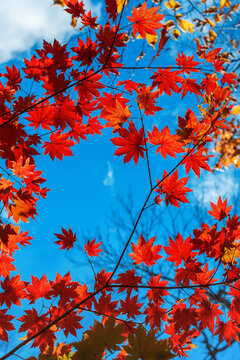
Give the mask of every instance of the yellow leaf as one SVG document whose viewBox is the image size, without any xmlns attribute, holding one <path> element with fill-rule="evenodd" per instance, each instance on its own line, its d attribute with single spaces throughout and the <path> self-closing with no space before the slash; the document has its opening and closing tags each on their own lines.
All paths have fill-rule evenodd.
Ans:
<svg viewBox="0 0 240 360">
<path fill-rule="evenodd" d="M 175 1 L 173 0 L 169 0 L 169 1 L 165 3 L 165 6 L 169 9 L 176 7 L 175 6 Z"/>
<path fill-rule="evenodd" d="M 237 260 L 240 256 L 240 253 L 238 249 L 238 245 L 235 241 L 232 245 L 234 245 L 230 248 L 228 248 L 224 249 L 224 251 L 223 255 L 221 259 L 221 261 L 227 264 L 236 264 L 237 262 L 236 258 Z"/>
<path fill-rule="evenodd" d="M 169 29 L 175 26 L 173 21 L 171 20 L 167 21 L 164 25 L 167 26 L 168 30 Z"/>
<path fill-rule="evenodd" d="M 172 33 L 173 35 L 174 40 L 177 40 L 180 35 L 181 34 L 179 29 L 174 29 Z"/>
<path fill-rule="evenodd" d="M 169 9 L 179 10 L 181 7 L 180 3 L 178 1 L 170 0 L 169 1 L 165 3 L 165 6 Z"/>
<path fill-rule="evenodd" d="M 120 13 L 122 10 L 123 6 L 127 5 L 129 1 L 130 0 L 117 0 L 117 13 Z"/>
<path fill-rule="evenodd" d="M 222 17 L 218 14 L 217 14 L 214 16 L 214 20 L 218 23 L 222 21 Z"/>
<path fill-rule="evenodd" d="M 158 36 L 157 35 L 153 35 L 146 33 L 146 38 L 149 45 L 153 46 L 154 49 L 157 42 L 158 38 Z M 139 34 L 138 33 L 137 39 L 143 39 L 141 35 Z"/>
<path fill-rule="evenodd" d="M 224 7 L 229 7 L 231 4 L 230 0 L 221 0 L 220 3 L 220 9 L 222 9 Z"/>
<path fill-rule="evenodd" d="M 185 20 L 177 19 L 179 26 L 183 31 L 193 33 L 194 31 L 194 24 L 190 22 L 187 20 Z"/>
<path fill-rule="evenodd" d="M 206 18 L 207 21 L 210 26 L 215 27 L 216 25 L 210 18 Z"/>
<path fill-rule="evenodd" d="M 63 7 L 65 6 L 65 0 L 54 0 L 53 6 L 54 5 L 59 5 Z"/>
<path fill-rule="evenodd" d="M 207 8 L 204 12 L 203 10 L 204 15 L 206 12 L 206 14 L 210 14 L 217 13 L 217 7 L 215 6 L 214 6 Z"/>
<path fill-rule="evenodd" d="M 74 17 L 72 17 L 71 25 L 74 29 L 75 28 L 77 23 L 77 19 Z"/>
<path fill-rule="evenodd" d="M 176 2 L 173 0 L 169 0 L 169 1 L 165 3 L 165 6 L 169 9 L 174 9 L 176 5 Z"/>
<path fill-rule="evenodd" d="M 149 45 L 153 46 L 154 50 L 155 48 L 155 46 L 158 40 L 158 36 L 156 35 L 146 34 L 146 38 Z"/>
<path fill-rule="evenodd" d="M 216 32 L 214 32 L 211 28 L 209 32 L 209 37 L 211 42 L 214 42 L 217 36 Z"/>
<path fill-rule="evenodd" d="M 230 111 L 232 115 L 239 115 L 240 113 L 240 105 L 237 105 L 233 107 L 231 111 Z"/>
</svg>

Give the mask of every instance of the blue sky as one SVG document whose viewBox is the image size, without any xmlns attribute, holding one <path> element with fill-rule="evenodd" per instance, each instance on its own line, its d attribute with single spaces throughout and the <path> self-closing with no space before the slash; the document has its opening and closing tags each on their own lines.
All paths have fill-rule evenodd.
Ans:
<svg viewBox="0 0 240 360">
<path fill-rule="evenodd" d="M 37 220 L 26 224 L 21 224 L 34 238 L 32 245 L 23 249 L 17 253 L 15 265 L 24 280 L 30 280 L 30 274 L 41 277 L 45 272 L 49 279 L 54 279 L 58 271 L 62 276 L 70 269 L 74 279 L 83 282 L 92 278 L 91 269 L 87 264 L 83 267 L 74 265 L 70 260 L 73 249 L 67 253 L 59 250 L 59 246 L 53 243 L 58 239 L 52 234 L 61 232 L 61 227 L 67 229 L 71 227 L 73 231 L 77 233 L 78 242 L 81 247 L 88 233 L 91 240 L 95 229 L 108 232 L 107 216 L 110 207 L 117 203 L 117 194 L 124 196 L 131 186 L 135 200 L 136 209 L 140 208 L 149 189 L 146 164 L 142 159 L 137 167 L 131 162 L 123 166 L 123 157 L 113 157 L 115 148 L 109 140 L 111 136 L 111 130 L 105 130 L 103 136 L 89 137 L 87 142 L 83 141 L 73 148 L 74 157 L 64 158 L 63 163 L 56 159 L 53 163 L 50 158 L 40 156 L 37 160 L 38 168 L 44 170 L 43 177 L 47 178 L 46 186 L 51 189 L 46 200 L 39 201 Z M 13 0 L 0 5 L 0 28 L 2 35 L 0 42 L 0 72 L 4 72 L 4 64 L 16 63 L 21 67 L 23 57 L 30 58 L 34 49 L 40 46 L 43 38 L 48 41 L 55 39 L 66 42 L 71 36 L 76 36 L 76 31 L 69 26 L 70 18 L 59 6 L 51 7 L 51 0 L 43 0 L 36 2 L 29 0 Z M 225 173 L 213 175 L 209 173 L 201 175 L 201 182 L 193 174 L 190 187 L 195 189 L 198 199 L 204 194 L 203 205 L 209 209 L 208 202 L 217 200 L 218 195 L 229 196 L 237 190 L 236 176 L 232 170 L 226 179 Z M 171 128 L 176 124 L 178 114 L 183 117 L 188 107 L 196 107 L 195 99 L 187 97 L 184 102 L 176 103 L 174 109 L 165 95 L 160 105 L 165 108 L 163 120 L 160 116 L 156 121 L 163 127 L 167 125 Z M 165 160 L 152 156 L 151 161 L 154 178 L 162 176 L 163 168 L 170 169 L 176 162 L 175 158 Z M 101 4 L 95 2 L 88 5 L 96 14 L 100 14 Z M 192 217 L 188 204 L 181 207 L 187 216 Z M 160 58 L 164 65 L 168 64 L 169 60 L 167 56 Z M 189 358 L 197 358 L 196 350 Z M 84 253 L 78 260 L 84 261 Z M 170 224 L 169 220 L 166 214 L 166 223 Z M 135 66 L 135 56 L 131 60 Z M 141 75 L 135 74 L 135 78 Z"/>
</svg>

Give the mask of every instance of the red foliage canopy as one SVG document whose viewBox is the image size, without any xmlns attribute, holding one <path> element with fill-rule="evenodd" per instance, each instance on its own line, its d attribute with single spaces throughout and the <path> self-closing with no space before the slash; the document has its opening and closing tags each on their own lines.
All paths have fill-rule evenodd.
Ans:
<svg viewBox="0 0 240 360">
<path fill-rule="evenodd" d="M 44 41 L 43 46 L 29 59 L 25 59 L 25 68 L 6 67 L 6 73 L 1 74 L 0 91 L 1 114 L 0 119 L 0 155 L 5 165 L 0 180 L 0 199 L 9 219 L 0 219 L 0 274 L 2 278 L 0 296 L 0 339 L 8 341 L 8 331 L 25 332 L 25 339 L 15 348 L 10 350 L 2 359 L 7 358 L 29 342 L 42 353 L 54 359 L 65 354 L 71 356 L 72 346 L 77 350 L 73 359 L 80 359 L 88 353 L 89 359 L 102 359 L 106 351 L 112 352 L 121 350 L 116 359 L 144 358 L 141 350 L 155 358 L 161 350 L 169 360 L 175 355 L 184 355 L 193 347 L 192 340 L 200 336 L 202 331 L 207 328 L 230 346 L 232 340 L 238 340 L 240 320 L 239 312 L 240 304 L 239 275 L 240 269 L 236 260 L 239 256 L 240 221 L 238 215 L 230 215 L 231 207 L 219 197 L 217 204 L 211 203 L 209 214 L 218 222 L 211 227 L 205 223 L 185 240 L 179 232 L 175 239 L 169 238 L 169 245 L 163 247 L 161 236 L 146 239 L 141 234 L 136 245 L 135 230 L 146 209 L 151 206 L 156 206 L 164 199 L 167 206 L 180 207 L 189 200 L 188 174 L 191 168 L 199 178 L 200 170 L 211 171 L 207 146 L 214 136 L 224 129 L 232 107 L 230 85 L 236 82 L 235 74 L 226 73 L 219 49 L 206 50 L 199 45 L 192 57 L 177 53 L 174 63 L 165 67 L 152 65 L 165 50 L 168 30 L 160 6 L 152 6 L 148 0 L 138 7 L 126 7 L 126 1 L 106 0 L 106 13 L 103 21 L 85 12 L 84 2 L 76 0 L 57 0 L 72 17 L 73 25 L 80 19 L 89 36 L 79 38 L 77 44 L 71 49 L 55 40 L 52 44 Z M 87 285 L 72 280 L 70 272 L 51 281 L 44 274 L 40 279 L 32 275 L 31 282 L 23 281 L 20 274 L 12 276 L 14 255 L 21 245 L 28 246 L 32 238 L 21 230 L 21 221 L 27 223 L 31 217 L 36 220 L 38 199 L 46 197 L 48 189 L 42 187 L 46 180 L 36 168 L 35 159 L 40 153 L 54 160 L 73 155 L 72 147 L 90 135 L 103 133 L 109 126 L 114 134 L 111 140 L 116 149 L 114 155 L 123 156 L 123 163 L 147 161 L 150 190 L 113 270 L 107 272 L 104 268 L 95 275 L 95 290 L 91 291 Z M 132 42 L 127 43 L 129 33 L 151 42 L 154 37 L 159 36 L 158 50 L 149 49 L 148 63 L 143 66 L 144 76 L 135 81 L 129 79 L 126 70 L 138 70 L 131 63 Z M 198 112 L 188 109 L 184 117 L 178 116 L 178 127 L 172 130 L 172 124 L 158 121 L 158 113 L 164 114 L 162 96 L 168 96 L 174 103 L 195 94 L 201 105 Z M 66 337 L 70 334 L 75 336 L 82 327 L 81 322 L 87 310 L 102 318 L 102 323 L 96 322 L 78 343 L 57 345 L 57 333 L 62 331 Z M 156 146 L 156 157 L 166 159 L 167 155 L 177 159 L 172 167 L 167 164 L 161 180 L 153 180 L 151 169 L 152 149 Z M 139 265 L 150 267 L 161 262 L 165 266 L 175 265 L 175 276 L 166 281 L 162 274 L 153 275 L 152 270 L 146 271 L 147 279 L 137 272 Z M 55 234 L 60 248 L 69 250 L 77 246 L 77 236 L 70 227 Z M 229 309 L 214 303 L 210 295 L 216 286 L 224 286 L 232 303 Z M 83 251 L 88 258 L 102 256 L 101 243 L 95 239 L 85 243 Z M 22 91 L 22 78 L 37 83 L 40 95 L 27 94 Z M 131 243 L 132 251 L 129 255 L 134 261 L 126 271 L 119 273 L 120 265 Z M 169 336 L 168 340 L 157 340 L 155 334 L 160 328 Z M 13 308 L 17 305 L 25 312 L 16 321 Z M 184 290 L 184 299 L 170 297 L 178 291 Z M 211 76 L 201 70 L 203 65 L 208 67 Z M 145 295 L 145 303 L 139 303 L 140 293 Z M 140 326 L 140 322 L 145 323 L 147 330 Z M 138 348 L 142 342 L 146 348 Z M 159 194 L 154 199 L 154 190 Z M 121 348 L 123 341 L 128 344 Z M 116 75 L 121 77 L 116 83 Z M 108 84 L 109 78 L 114 86 Z"/>
</svg>

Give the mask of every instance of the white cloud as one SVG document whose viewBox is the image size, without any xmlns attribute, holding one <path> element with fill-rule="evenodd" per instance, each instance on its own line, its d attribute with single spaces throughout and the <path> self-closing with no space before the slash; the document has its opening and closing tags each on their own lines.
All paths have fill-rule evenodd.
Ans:
<svg viewBox="0 0 240 360">
<path fill-rule="evenodd" d="M 220 195 L 223 199 L 227 198 L 230 200 L 235 197 L 236 197 L 239 190 L 239 186 L 238 181 L 233 172 L 229 169 L 221 172 L 209 173 L 205 175 L 201 176 L 201 180 L 194 181 L 191 187 L 194 191 L 193 195 L 201 205 L 208 206 L 210 201 L 216 203 Z"/>
<path fill-rule="evenodd" d="M 42 40 L 51 41 L 55 38 L 59 41 L 65 41 L 77 31 L 70 26 L 71 16 L 64 11 L 60 6 L 52 6 L 53 0 L 2 0 L 0 8 L 0 31 L 1 35 L 0 44 L 0 64 L 9 61 L 13 58 L 19 57 L 22 60 L 22 53 L 30 50 L 32 46 L 36 45 L 38 43 L 41 47 Z M 92 14 L 99 15 L 101 5 L 93 6 L 88 0 L 86 8 L 92 10 Z"/>
<path fill-rule="evenodd" d="M 112 167 L 110 162 L 107 163 L 108 167 L 108 171 L 106 176 L 104 180 L 103 179 L 103 183 L 106 187 L 107 186 L 113 187 L 114 183 L 114 176 Z"/>
</svg>

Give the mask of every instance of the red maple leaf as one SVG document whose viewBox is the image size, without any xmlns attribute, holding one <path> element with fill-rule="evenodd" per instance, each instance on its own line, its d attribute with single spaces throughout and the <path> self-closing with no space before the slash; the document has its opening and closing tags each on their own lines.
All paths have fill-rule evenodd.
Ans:
<svg viewBox="0 0 240 360">
<path fill-rule="evenodd" d="M 212 210 L 207 212 L 214 218 L 220 221 L 226 217 L 227 217 L 231 210 L 232 206 L 232 205 L 227 207 L 227 200 L 226 198 L 224 202 L 222 202 L 221 196 L 219 196 L 217 204 L 215 204 L 212 202 L 210 202 Z"/>
<path fill-rule="evenodd" d="M 0 260 L 0 277 L 3 276 L 4 278 L 10 274 L 10 271 L 15 271 L 16 269 L 12 262 L 15 261 L 12 257 L 7 254 L 1 253 Z"/>
<path fill-rule="evenodd" d="M 218 48 L 208 51 L 207 55 L 205 50 L 202 50 L 202 47 L 199 43 L 197 46 L 198 51 L 197 53 L 200 59 L 206 59 L 207 62 L 212 63 L 217 59 L 219 55 L 218 54 L 221 50 L 221 48 Z"/>
<path fill-rule="evenodd" d="M 197 309 L 192 307 L 187 308 L 187 307 L 186 303 L 184 303 L 180 302 L 180 303 L 174 305 L 169 313 L 169 314 L 173 316 L 170 318 L 170 322 L 173 322 L 174 326 L 175 332 L 179 332 L 181 330 L 187 331 L 189 330 L 191 326 L 193 326 L 197 327 L 197 323 L 199 319 L 198 312 L 197 314 Z"/>
<path fill-rule="evenodd" d="M 149 303 L 149 306 L 145 309 L 144 314 L 146 314 L 145 321 L 146 326 L 149 322 L 152 329 L 157 328 L 161 329 L 161 324 L 162 320 L 165 321 L 169 320 L 168 319 L 167 309 L 163 309 L 159 307 L 159 304 Z"/>
<path fill-rule="evenodd" d="M 173 262 L 174 262 L 176 267 L 177 266 L 179 265 L 183 262 L 182 261 L 186 262 L 190 256 L 192 259 L 195 255 L 192 251 L 191 236 L 189 236 L 185 241 L 183 238 L 180 233 L 178 233 L 175 242 L 170 236 L 169 239 L 169 246 L 165 246 L 164 248 L 165 252 L 169 255 L 167 259 L 168 261 Z"/>
<path fill-rule="evenodd" d="M 51 299 L 51 296 L 49 295 L 50 289 L 51 291 L 51 286 L 47 279 L 46 275 L 44 274 L 41 278 L 41 279 L 36 278 L 38 277 L 31 276 L 32 282 L 32 284 L 30 284 L 26 287 L 26 291 L 29 293 L 26 296 L 26 298 L 30 300 L 30 304 L 34 303 L 37 299 L 42 298 L 40 297 L 47 299 Z"/>
<path fill-rule="evenodd" d="M 60 42 L 54 39 L 53 44 L 44 40 L 43 41 L 43 49 L 39 50 L 36 50 L 37 54 L 41 57 L 41 61 L 43 69 L 43 75 L 47 72 L 47 76 L 44 76 L 43 77 L 43 81 L 52 81 L 51 77 L 57 79 L 61 79 L 63 82 L 66 76 L 63 74 L 59 74 L 64 76 L 58 77 L 56 70 L 65 70 L 70 68 L 73 66 L 71 57 L 69 57 L 69 52 L 66 52 L 67 44 L 61 46 Z M 42 86 L 45 87 L 45 85 Z"/>
<path fill-rule="evenodd" d="M 191 56 L 186 56 L 183 52 L 181 56 L 178 52 L 178 57 L 176 58 L 176 62 L 178 66 L 182 69 L 182 72 L 186 72 L 189 76 L 190 74 L 190 72 L 199 72 L 199 70 L 194 68 L 197 66 L 201 63 L 193 60 L 194 56 L 194 55 L 190 57 Z"/>
<path fill-rule="evenodd" d="M 109 14 L 109 19 L 113 18 L 113 22 L 114 22 L 117 16 L 117 4 L 116 0 L 105 0 L 105 5 L 106 3 L 105 9 L 107 14 Z"/>
<path fill-rule="evenodd" d="M 154 79 L 152 86 L 154 87 L 157 86 L 160 92 L 160 96 L 164 91 L 167 95 L 172 96 L 172 91 L 178 93 L 180 89 L 177 83 L 181 83 L 184 79 L 180 76 L 178 75 L 182 72 L 178 71 L 171 71 L 171 67 L 166 68 L 168 69 L 163 69 L 159 66 L 158 72 L 153 74 L 151 78 L 152 79 Z"/>
<path fill-rule="evenodd" d="M 133 23 L 132 27 L 133 29 L 133 36 L 137 36 L 136 35 L 138 31 L 141 36 L 141 37 L 145 39 L 147 34 L 156 35 L 157 35 L 156 30 L 162 28 L 163 26 L 160 22 L 164 17 L 165 16 L 161 14 L 157 14 L 159 7 L 155 7 L 148 9 L 147 10 L 147 6 L 146 2 L 138 8 L 133 7 L 132 13 L 132 17 L 128 17 L 129 21 Z"/>
<path fill-rule="evenodd" d="M 127 271 L 118 275 L 118 279 L 114 281 L 114 283 L 124 285 L 126 285 L 126 287 L 122 287 L 122 286 L 118 288 L 118 293 L 122 292 L 126 290 L 128 295 L 131 295 L 131 293 L 133 289 L 138 292 L 138 284 L 141 284 L 142 282 L 141 277 L 135 275 L 135 270 L 133 269 L 129 270 L 127 270 Z M 132 288 L 133 287 L 127 287 L 127 285 L 131 285 L 132 286 L 136 285 L 136 287 Z"/>
<path fill-rule="evenodd" d="M 181 92 L 182 90 L 182 98 L 188 93 L 186 92 L 194 93 L 197 97 L 200 102 L 198 95 L 201 96 L 203 96 L 201 91 L 201 87 L 200 85 L 196 83 L 196 79 L 191 79 L 187 78 L 189 79 L 183 80 L 182 85 L 180 91 Z"/>
<path fill-rule="evenodd" d="M 221 342 L 223 338 L 225 339 L 229 347 L 231 343 L 232 338 L 239 342 L 239 338 L 238 334 L 240 331 L 238 324 L 239 323 L 230 320 L 225 323 L 222 321 L 218 321 L 217 324 L 217 328 L 214 334 L 215 335 L 219 334 L 219 342 Z"/>
<path fill-rule="evenodd" d="M 41 126 L 42 128 L 47 130 L 51 130 L 51 126 L 53 125 L 52 113 L 53 107 L 49 103 L 49 101 L 47 101 L 40 105 L 33 108 L 35 109 L 28 112 L 29 116 L 25 118 L 30 122 L 28 126 L 33 126 L 35 130 Z"/>
<path fill-rule="evenodd" d="M 102 117 L 109 122 L 104 126 L 107 127 L 113 127 L 113 133 L 121 129 L 122 129 L 122 125 L 127 121 L 130 116 L 131 118 L 131 113 L 125 103 L 126 101 L 125 99 L 121 99 L 120 97 L 119 101 L 116 97 L 116 99 L 111 99 L 110 102 L 105 105 L 103 110 L 101 114 L 101 118 Z"/>
<path fill-rule="evenodd" d="M 110 292 L 107 296 L 104 292 L 101 296 L 98 300 L 98 302 L 94 297 L 93 299 L 95 310 L 100 313 L 103 314 L 107 315 L 102 318 L 102 321 L 104 324 L 109 317 L 110 316 L 116 316 L 119 314 L 119 310 L 117 308 L 118 300 L 116 301 L 111 301 L 111 296 Z"/>
<path fill-rule="evenodd" d="M 43 328 L 48 325 L 50 320 L 45 313 L 39 316 L 35 308 L 30 309 L 32 310 L 25 310 L 26 314 L 17 319 L 22 322 L 24 323 L 20 326 L 19 332 L 22 332 L 27 331 L 27 337 L 29 337 L 39 332 Z M 47 329 L 37 337 L 35 339 L 32 345 L 32 347 L 36 347 L 38 346 L 41 352 L 44 352 L 47 346 L 52 347 L 53 347 L 56 337 L 53 330 L 51 329 Z"/>
<path fill-rule="evenodd" d="M 25 283 L 22 281 L 20 281 L 20 275 L 17 275 L 9 279 L 8 275 L 1 283 L 1 285 L 3 292 L 0 293 L 0 303 L 1 305 L 6 304 L 8 308 L 11 308 L 12 304 L 16 305 L 21 306 L 21 300 L 19 299 L 22 299 L 26 297 L 25 287 Z"/>
<path fill-rule="evenodd" d="M 63 228 L 61 228 L 63 234 L 55 234 L 59 240 L 54 243 L 58 243 L 56 244 L 60 245 L 60 249 L 58 250 L 65 249 L 70 250 L 73 246 L 74 242 L 78 239 L 76 239 L 76 234 L 73 234 L 73 233 L 70 226 L 68 231 Z"/>
<path fill-rule="evenodd" d="M 157 53 L 152 59 L 151 62 L 153 62 L 153 60 L 154 60 L 159 56 L 161 51 L 164 47 L 170 37 L 168 36 L 166 36 L 168 29 L 167 25 L 163 25 L 163 28 L 161 32 L 161 36 L 159 41 Z"/>
<path fill-rule="evenodd" d="M 87 255 L 91 257 L 98 256 L 100 255 L 98 254 L 104 250 L 100 249 L 99 248 L 99 247 L 102 243 L 103 242 L 95 243 L 96 239 L 94 238 L 92 241 L 88 240 L 87 244 L 84 245 L 84 248 L 87 253 Z"/>
<path fill-rule="evenodd" d="M 215 91 L 215 90 L 218 85 L 217 83 L 218 79 L 214 76 L 216 75 L 208 74 L 207 73 L 207 77 L 203 79 L 202 80 L 201 85 L 202 83 L 202 89 L 206 91 L 207 95 L 211 95 L 211 93 Z"/>
<path fill-rule="evenodd" d="M 104 49 L 112 49 L 112 53 L 118 53 L 117 47 L 125 47 L 126 45 L 124 41 L 125 33 L 120 33 L 118 27 L 116 26 L 110 26 L 110 22 L 107 22 L 103 28 L 102 25 L 101 25 L 96 36 L 98 40 L 99 52 L 100 52 Z"/>
<path fill-rule="evenodd" d="M 12 68 L 11 68 L 7 66 L 6 67 L 7 74 L 6 72 L 3 76 L 7 78 L 7 80 L 8 80 L 6 85 L 12 88 L 16 91 L 21 88 L 20 84 L 22 80 L 20 71 L 17 69 L 15 65 L 12 65 Z"/>
<path fill-rule="evenodd" d="M 155 105 L 155 98 L 158 98 L 160 93 L 159 90 L 155 91 L 155 92 L 148 86 L 147 88 L 143 85 L 139 91 L 138 89 L 138 99 L 137 99 L 139 107 L 142 110 L 144 110 L 144 112 L 147 116 L 151 115 L 155 115 L 155 111 L 157 111 L 164 110 L 160 107 Z"/>
<path fill-rule="evenodd" d="M 194 284 L 204 285 L 209 284 L 211 284 L 217 281 L 219 279 L 214 279 L 213 276 L 216 271 L 216 269 L 211 269 L 213 270 L 208 271 L 208 264 L 205 264 L 201 272 L 196 272 L 195 277 L 196 278 L 192 280 Z"/>
<path fill-rule="evenodd" d="M 121 313 L 126 314 L 128 319 L 131 318 L 135 319 L 135 315 L 136 316 L 141 314 L 141 311 L 138 310 L 142 307 L 143 303 L 138 303 L 138 295 L 134 296 L 131 299 L 129 294 L 126 298 L 123 302 L 123 300 L 120 300 L 121 306 L 119 309 Z"/>
<path fill-rule="evenodd" d="M 57 273 L 55 281 L 52 281 L 51 286 L 50 295 L 54 297 L 56 297 L 60 296 L 59 304 L 61 305 L 64 304 L 68 303 L 71 299 L 75 299 L 77 297 L 78 293 L 77 292 L 78 284 L 77 282 L 73 282 L 72 283 L 71 278 L 69 271 L 68 273 L 63 276 L 63 277 L 59 274 Z"/>
<path fill-rule="evenodd" d="M 97 273 L 95 277 L 95 282 L 94 289 L 95 291 L 104 286 L 107 282 L 111 275 L 111 272 L 105 272 L 105 269 L 103 269 L 103 270 Z M 101 291 L 113 291 L 113 288 L 109 287 L 106 288 Z M 112 278 L 109 282 L 109 284 L 113 283 L 113 282 Z"/>
<path fill-rule="evenodd" d="M 160 281 L 161 277 L 161 273 L 156 276 L 151 276 L 150 280 L 148 282 L 148 286 L 153 288 L 149 290 L 148 289 L 147 295 L 150 303 L 152 301 L 156 304 L 158 304 L 164 302 L 163 298 L 161 297 L 164 296 L 169 295 L 168 291 L 165 289 L 167 285 L 170 282 L 166 281 Z M 160 289 L 156 289 L 153 287 L 160 287 Z"/>
<path fill-rule="evenodd" d="M 165 202 L 168 207 L 169 203 L 177 207 L 179 207 L 179 201 L 184 203 L 189 202 L 185 195 L 187 191 L 188 192 L 192 191 L 192 190 L 186 187 L 183 186 L 186 185 L 189 178 L 187 177 L 183 177 L 185 178 L 178 179 L 178 173 L 177 169 L 172 175 L 173 176 L 167 176 L 168 174 L 164 169 L 163 179 L 165 180 L 161 181 L 157 180 L 158 185 L 159 189 L 155 189 L 155 191 L 161 194 L 165 194 Z"/>
<path fill-rule="evenodd" d="M 217 304 L 213 304 L 209 301 L 208 300 L 204 300 L 200 302 L 199 309 L 197 309 L 197 310 L 200 320 L 199 328 L 202 330 L 208 327 L 211 332 L 213 333 L 214 331 L 214 322 L 215 318 L 219 319 L 219 315 L 223 314 L 223 312 L 219 309 L 219 305 Z"/>
<path fill-rule="evenodd" d="M 230 264 L 230 267 L 226 269 L 225 273 L 223 275 L 224 279 L 226 276 L 226 280 L 229 280 L 231 282 L 234 280 L 236 280 L 240 278 L 240 270 L 237 266 Z M 238 296 L 240 297 L 240 290 L 239 288 L 238 294 L 239 294 Z M 236 287 L 236 284 L 233 286 Z M 233 290 L 231 287 L 231 291 Z"/>
<path fill-rule="evenodd" d="M 238 280 L 234 285 L 234 287 L 231 287 L 230 290 L 231 295 L 236 298 L 240 298 L 240 280 Z"/>
<path fill-rule="evenodd" d="M 69 333 L 75 336 L 77 336 L 76 328 L 77 329 L 81 329 L 82 327 L 81 323 L 79 322 L 84 318 L 80 316 L 79 316 L 76 311 L 72 311 L 69 315 L 58 322 L 56 326 L 60 329 L 63 329 L 64 334 L 66 337 L 70 334 Z M 66 312 L 70 306 L 58 307 L 54 306 L 50 308 L 51 319 L 52 321 Z"/>
<path fill-rule="evenodd" d="M 7 331 L 15 330 L 15 328 L 11 322 L 10 322 L 14 317 L 14 316 L 6 314 L 7 309 L 1 309 L 0 312 L 0 339 L 4 341 L 8 341 L 8 336 Z"/>
<path fill-rule="evenodd" d="M 188 286 L 190 280 L 193 281 L 196 279 L 196 274 L 202 271 L 201 268 L 202 263 L 196 262 L 196 261 L 189 258 L 188 257 L 188 261 L 184 263 L 184 268 L 178 268 L 176 271 L 175 269 L 176 273 L 174 279 L 175 283 L 176 281 L 177 287 L 182 281 L 184 285 Z"/>
<path fill-rule="evenodd" d="M 97 17 L 92 17 L 91 10 L 86 14 L 85 12 L 81 19 L 82 22 L 84 26 L 88 26 L 92 29 L 97 29 L 99 25 L 98 25 L 96 21 Z"/>
<path fill-rule="evenodd" d="M 56 157 L 61 160 L 63 160 L 63 155 L 66 156 L 73 156 L 73 154 L 70 148 L 70 147 L 74 145 L 75 143 L 74 141 L 69 139 L 69 135 L 66 133 L 61 133 L 61 131 L 57 131 L 56 133 L 52 133 L 50 136 L 50 142 L 44 142 L 43 148 L 45 148 L 44 153 L 44 155 L 49 154 L 52 160 Z"/>
<path fill-rule="evenodd" d="M 68 96 L 52 105 L 52 107 L 51 114 L 54 126 L 57 128 L 60 127 L 62 131 L 66 128 L 67 124 L 70 128 L 73 128 L 74 124 L 79 122 L 81 121 L 81 117 L 77 114 L 76 113 L 75 104 Z"/>
<path fill-rule="evenodd" d="M 65 6 L 68 8 L 64 9 L 64 10 L 69 13 L 75 18 L 78 18 L 85 14 L 83 13 L 85 13 L 83 2 L 82 0 L 79 4 L 78 0 L 66 0 L 65 2 Z"/>
<path fill-rule="evenodd" d="M 77 89 L 79 97 L 79 98 L 88 99 L 88 100 L 92 100 L 93 96 L 100 97 L 100 92 L 97 90 L 106 87 L 100 82 L 99 81 L 102 77 L 103 76 L 99 74 L 95 74 L 92 69 L 86 74 L 85 72 L 79 73 L 78 73 L 76 69 L 76 76 L 73 76 L 75 81 L 77 81 L 77 85 L 74 88 L 75 92 Z"/>
<path fill-rule="evenodd" d="M 177 135 L 170 135 L 170 132 L 168 126 L 164 127 L 160 132 L 156 126 L 154 125 L 152 132 L 148 132 L 148 140 L 151 144 L 155 145 L 159 145 L 157 148 L 156 153 L 160 152 L 162 156 L 166 159 L 166 156 L 169 155 L 173 157 L 176 157 L 176 153 L 180 153 L 183 152 L 183 145 L 184 144 L 177 140 L 179 140 L 179 136 Z"/>
<path fill-rule="evenodd" d="M 202 154 L 204 150 L 197 150 L 193 152 L 192 152 L 186 157 L 182 163 L 182 164 L 186 164 L 185 165 L 186 174 L 188 174 L 191 168 L 193 170 L 196 175 L 200 178 L 200 168 L 204 169 L 204 170 L 212 172 L 212 171 L 207 162 L 212 155 L 205 155 L 205 156 Z"/>
<path fill-rule="evenodd" d="M 129 254 L 132 259 L 135 260 L 133 264 L 140 264 L 143 262 L 146 266 L 150 266 L 155 264 L 158 259 L 162 258 L 162 256 L 158 254 L 162 247 L 162 245 L 153 245 L 154 241 L 155 241 L 156 237 L 151 238 L 146 242 L 142 234 L 139 238 L 138 243 L 137 245 L 132 243 L 132 245 L 131 243 L 133 253 Z"/>
<path fill-rule="evenodd" d="M 226 81 L 229 85 L 234 84 L 234 85 L 238 83 L 237 82 L 235 79 L 237 78 L 237 75 L 233 73 L 224 73 L 223 77 L 221 79 L 222 84 L 225 85 Z"/>
<path fill-rule="evenodd" d="M 144 157 L 144 151 L 145 151 L 144 147 L 143 147 L 145 143 L 144 136 L 144 131 L 142 127 L 138 132 L 134 124 L 132 121 L 129 124 L 129 130 L 127 130 L 123 128 L 118 130 L 118 132 L 121 137 L 116 137 L 112 139 L 111 140 L 114 145 L 119 146 L 120 146 L 120 148 L 116 150 L 114 154 L 119 156 L 125 154 L 124 159 L 124 163 L 129 162 L 133 157 L 133 159 L 136 165 L 137 163 L 139 158 L 139 154 L 143 159 Z"/>
<path fill-rule="evenodd" d="M 88 36 L 87 38 L 84 42 L 81 38 L 78 38 L 78 46 L 73 47 L 71 50 L 77 54 L 77 55 L 74 56 L 74 60 L 81 62 L 82 67 L 83 66 L 89 64 L 87 65 L 91 65 L 94 59 L 98 54 L 97 47 L 97 43 L 96 41 L 92 42 L 92 41 Z"/>
</svg>

